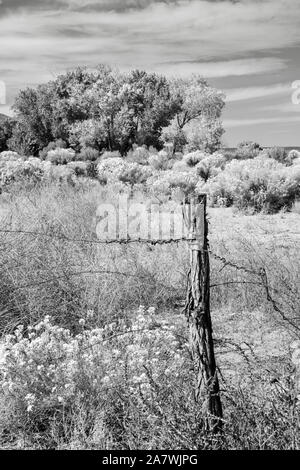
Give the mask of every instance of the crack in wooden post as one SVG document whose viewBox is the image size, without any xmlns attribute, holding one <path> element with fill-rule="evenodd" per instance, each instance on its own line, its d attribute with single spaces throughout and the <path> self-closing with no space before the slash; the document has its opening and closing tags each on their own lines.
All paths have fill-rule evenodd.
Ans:
<svg viewBox="0 0 300 470">
<path fill-rule="evenodd" d="M 205 416 L 205 428 L 215 433 L 222 430 L 223 415 L 214 349 L 211 318 L 210 311 L 210 269 L 208 245 L 208 226 L 206 214 L 206 210 L 207 198 L 205 194 L 197 197 L 191 198 L 185 206 L 184 218 L 188 226 L 190 243 L 190 267 L 185 311 L 188 321 L 190 336 L 190 342 L 196 376 L 195 397 L 198 403 L 202 403 Z"/>
</svg>

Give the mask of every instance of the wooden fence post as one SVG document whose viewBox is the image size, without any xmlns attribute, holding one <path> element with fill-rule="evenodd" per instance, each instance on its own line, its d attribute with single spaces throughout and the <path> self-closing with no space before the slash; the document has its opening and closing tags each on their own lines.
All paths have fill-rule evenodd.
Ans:
<svg viewBox="0 0 300 470">
<path fill-rule="evenodd" d="M 188 281 L 187 301 L 185 311 L 188 321 L 190 333 L 190 341 L 196 375 L 195 397 L 198 402 L 203 404 L 203 411 L 206 416 L 205 423 L 206 429 L 215 432 L 220 432 L 222 428 L 222 417 L 223 417 L 218 378 L 216 366 L 212 333 L 212 325 L 210 311 L 210 270 L 208 246 L 208 226 L 206 214 L 206 208 L 207 198 L 205 194 L 191 199 L 189 199 L 189 204 L 184 206 L 188 208 L 188 214 L 184 215 L 189 228 L 190 262 L 190 269 Z"/>
</svg>

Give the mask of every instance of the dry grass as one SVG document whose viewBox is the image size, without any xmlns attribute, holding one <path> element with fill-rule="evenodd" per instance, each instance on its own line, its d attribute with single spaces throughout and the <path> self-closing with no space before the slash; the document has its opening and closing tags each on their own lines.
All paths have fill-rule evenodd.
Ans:
<svg viewBox="0 0 300 470">
<path fill-rule="evenodd" d="M 300 267 L 299 253 L 300 221 L 296 212 L 273 215 L 244 216 L 227 209 L 210 209 L 210 244 L 213 252 L 231 263 L 227 264 L 212 257 L 212 312 L 218 361 L 222 374 L 222 385 L 226 411 L 225 435 L 216 441 L 197 430 L 197 411 L 191 399 L 182 413 L 183 419 L 178 425 L 182 435 L 182 446 L 206 448 L 300 448 L 296 436 L 299 424 L 297 412 L 291 415 L 289 392 L 281 396 L 273 383 L 285 384 L 290 377 L 289 344 L 293 338 L 299 337 L 300 317 L 299 279 Z M 185 244 L 150 247 L 146 246 L 105 246 L 77 241 L 66 241 L 61 238 L 95 240 L 95 215 L 97 206 L 103 197 L 99 186 L 92 184 L 89 188 L 51 187 L 16 193 L 8 199 L 2 196 L 1 229 L 45 233 L 48 237 L 17 233 L 0 233 L 0 290 L 0 327 L 2 334 L 11 331 L 19 324 L 35 324 L 48 313 L 56 322 L 77 332 L 78 321 L 88 309 L 95 312 L 94 326 L 100 326 L 115 319 L 129 316 L 138 305 L 156 306 L 159 318 L 166 318 L 175 323 L 180 331 L 184 331 L 186 321 L 179 315 L 184 304 L 186 275 L 188 267 L 188 249 Z M 141 433 L 143 438 L 138 445 L 154 448 L 180 448 L 180 440 L 165 423 L 159 431 L 157 440 L 148 440 L 138 423 L 131 424 L 131 436 Z M 189 385 L 182 383 L 179 387 L 177 401 L 165 412 L 180 417 L 181 395 L 190 396 Z M 65 443 L 56 446 L 94 447 L 92 442 L 72 444 L 70 436 Z M 271 300 L 267 298 L 265 279 L 253 273 L 264 268 Z M 80 403 L 76 412 L 84 421 L 84 404 Z M 119 448 L 126 448 L 126 434 L 120 441 Z M 96 447 L 107 446 L 101 438 Z M 247 269 L 236 269 L 233 265 Z"/>
</svg>

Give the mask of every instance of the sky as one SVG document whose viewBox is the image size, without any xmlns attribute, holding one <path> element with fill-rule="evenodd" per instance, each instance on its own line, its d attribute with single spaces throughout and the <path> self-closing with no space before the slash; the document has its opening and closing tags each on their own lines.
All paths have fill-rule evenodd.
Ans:
<svg viewBox="0 0 300 470">
<path fill-rule="evenodd" d="M 10 114 L 14 98 L 20 89 L 51 80 L 61 73 L 82 64 L 92 68 L 101 63 L 106 63 L 123 70 L 138 68 L 170 76 L 186 76 L 197 72 L 207 79 L 210 85 L 224 91 L 226 95 L 226 104 L 223 119 L 225 129 L 224 144 L 231 147 L 244 140 L 254 140 L 265 146 L 300 146 L 300 0 L 83 0 L 0 0 L 0 103 L 0 113 Z M 2 93 L 6 87 L 6 102 Z"/>
</svg>

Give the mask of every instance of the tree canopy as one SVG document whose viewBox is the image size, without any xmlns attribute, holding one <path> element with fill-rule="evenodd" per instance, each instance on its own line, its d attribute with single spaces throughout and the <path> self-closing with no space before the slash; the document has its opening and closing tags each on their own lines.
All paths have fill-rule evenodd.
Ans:
<svg viewBox="0 0 300 470">
<path fill-rule="evenodd" d="M 118 151 L 123 155 L 135 144 L 161 148 L 165 141 L 182 144 L 186 141 L 185 130 L 191 123 L 201 119 L 212 124 L 219 120 L 224 103 L 223 96 L 207 84 L 201 77 L 195 76 L 188 80 L 178 79 L 169 80 L 163 76 L 138 70 L 122 73 L 107 66 L 101 65 L 95 70 L 80 68 L 68 72 L 45 84 L 40 85 L 36 88 L 28 88 L 19 92 L 14 104 L 15 122 L 12 133 L 7 145 L 13 150 L 26 154 L 36 155 L 51 142 L 61 139 L 78 152 L 89 146 L 99 151 L 107 150 Z M 215 128 L 211 124 L 210 129 Z"/>
</svg>

